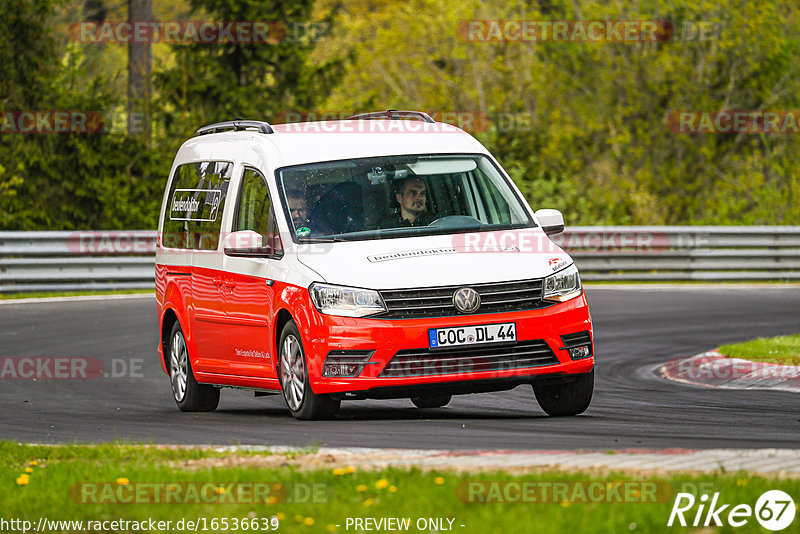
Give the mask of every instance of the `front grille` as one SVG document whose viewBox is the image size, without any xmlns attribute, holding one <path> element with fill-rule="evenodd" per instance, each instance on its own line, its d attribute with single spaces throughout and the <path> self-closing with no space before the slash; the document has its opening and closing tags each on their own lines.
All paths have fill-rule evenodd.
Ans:
<svg viewBox="0 0 800 534">
<path fill-rule="evenodd" d="M 463 347 L 443 350 L 413 349 L 399 350 L 379 375 L 386 378 L 452 374 L 486 371 L 499 371 L 512 369 L 550 365 L 559 363 L 554 353 L 544 340 L 530 340 L 507 346 Z"/>
<path fill-rule="evenodd" d="M 552 303 L 542 301 L 542 279 L 494 283 L 396 290 L 382 290 L 380 293 L 389 311 L 372 316 L 384 319 L 400 319 L 453 316 L 462 314 L 453 306 L 453 293 L 462 287 L 470 287 L 480 293 L 481 305 L 473 314 L 521 311 L 546 307 Z"/>
</svg>

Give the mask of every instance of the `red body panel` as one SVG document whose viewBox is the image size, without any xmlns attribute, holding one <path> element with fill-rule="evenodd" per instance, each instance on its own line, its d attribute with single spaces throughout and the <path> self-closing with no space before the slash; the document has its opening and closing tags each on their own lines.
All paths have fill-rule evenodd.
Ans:
<svg viewBox="0 0 800 534">
<path fill-rule="evenodd" d="M 189 318 L 187 312 L 191 305 L 192 298 L 191 275 L 191 268 L 187 266 L 172 266 L 156 265 L 155 272 L 156 299 L 159 334 L 158 355 L 164 372 L 168 373 L 163 347 L 163 342 L 170 335 L 170 331 L 163 331 L 163 326 L 165 314 L 170 311 L 176 315 L 181 325 L 189 325 Z M 190 329 L 184 328 L 184 336 L 191 355 L 196 353 Z"/>
<path fill-rule="evenodd" d="M 280 385 L 276 377 L 277 320 L 280 310 L 287 310 L 299 327 L 307 359 L 311 386 L 315 393 L 330 393 L 364 391 L 374 388 L 491 379 L 512 379 L 554 374 L 588 373 L 594 367 L 594 357 L 573 361 L 562 347 L 561 335 L 593 330 L 585 295 L 546 308 L 519 312 L 400 320 L 337 317 L 319 314 L 312 303 L 307 289 L 276 281 L 270 286 L 264 278 L 194 268 L 191 277 L 167 274 L 182 268 L 156 265 L 158 315 L 161 326 L 166 311 L 172 309 L 181 322 L 197 380 L 205 383 L 261 389 L 278 390 Z M 559 364 L 510 370 L 393 378 L 383 378 L 378 375 L 398 350 L 427 348 L 429 328 L 500 323 L 516 322 L 517 341 L 544 339 L 559 359 Z M 330 350 L 375 350 L 369 364 L 357 378 L 322 378 L 323 361 Z M 213 310 L 214 291 L 221 291 L 215 295 L 223 312 Z M 222 280 L 221 289 L 214 287 L 215 276 Z M 158 344 L 163 367 L 163 352 Z"/>
<path fill-rule="evenodd" d="M 192 333 L 194 351 L 190 352 L 193 370 L 197 372 L 210 372 L 222 374 L 233 374 L 235 365 L 230 355 L 229 332 L 227 326 L 227 309 L 228 292 L 224 284 L 225 275 L 217 270 L 192 267 L 191 272 L 192 298 L 189 310 L 189 328 Z"/>
</svg>

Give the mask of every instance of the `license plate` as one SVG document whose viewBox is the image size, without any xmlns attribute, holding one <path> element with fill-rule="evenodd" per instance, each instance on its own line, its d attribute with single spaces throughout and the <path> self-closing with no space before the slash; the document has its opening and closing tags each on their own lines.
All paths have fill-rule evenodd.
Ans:
<svg viewBox="0 0 800 534">
<path fill-rule="evenodd" d="M 516 328 L 515 323 L 503 323 L 501 324 L 479 325 L 431 329 L 429 331 L 430 348 L 440 348 L 457 346 L 516 342 Z"/>
</svg>

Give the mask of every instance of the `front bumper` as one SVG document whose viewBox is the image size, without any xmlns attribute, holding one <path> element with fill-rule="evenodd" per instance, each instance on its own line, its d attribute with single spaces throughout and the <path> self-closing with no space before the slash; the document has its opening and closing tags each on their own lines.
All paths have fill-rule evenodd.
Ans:
<svg viewBox="0 0 800 534">
<path fill-rule="evenodd" d="M 465 393 L 509 389 L 521 384 L 590 372 L 594 366 L 594 354 L 586 358 L 575 360 L 571 358 L 560 336 L 584 331 L 593 332 L 585 294 L 574 299 L 544 308 L 515 312 L 444 317 L 437 318 L 387 320 L 363 318 L 349 318 L 323 315 L 313 311 L 313 318 L 304 333 L 304 346 L 308 362 L 310 383 L 314 392 L 320 394 L 341 394 L 346 398 L 374 397 L 378 398 L 401 397 L 433 391 L 442 392 L 446 388 L 454 393 Z M 517 343 L 534 340 L 543 340 L 555 356 L 550 361 L 531 366 L 507 368 L 503 366 L 489 370 L 470 370 L 480 366 L 460 366 L 451 372 L 445 366 L 433 374 L 394 376 L 381 374 L 397 352 L 412 349 L 429 349 L 428 329 L 435 328 L 504 323 L 516 323 Z M 369 361 L 358 377 L 322 377 L 323 364 L 330 351 L 372 351 Z M 431 352 L 431 357 L 436 359 L 442 352 Z"/>
</svg>

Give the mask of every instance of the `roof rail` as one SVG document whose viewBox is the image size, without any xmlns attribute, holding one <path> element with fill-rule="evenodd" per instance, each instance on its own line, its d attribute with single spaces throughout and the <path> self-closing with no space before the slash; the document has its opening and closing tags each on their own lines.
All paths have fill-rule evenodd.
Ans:
<svg viewBox="0 0 800 534">
<path fill-rule="evenodd" d="M 435 123 L 435 121 L 431 116 L 426 113 L 419 111 L 387 110 L 388 111 L 364 113 L 348 117 L 344 120 L 360 120 L 383 119 L 395 119 L 416 118 L 425 122 L 431 123 Z"/>
<path fill-rule="evenodd" d="M 201 127 L 197 131 L 196 136 L 227 131 L 240 131 L 248 129 L 258 129 L 259 133 L 266 134 L 270 134 L 275 133 L 269 123 L 263 121 L 251 120 L 242 120 L 236 119 L 234 120 L 221 122 Z"/>
</svg>

